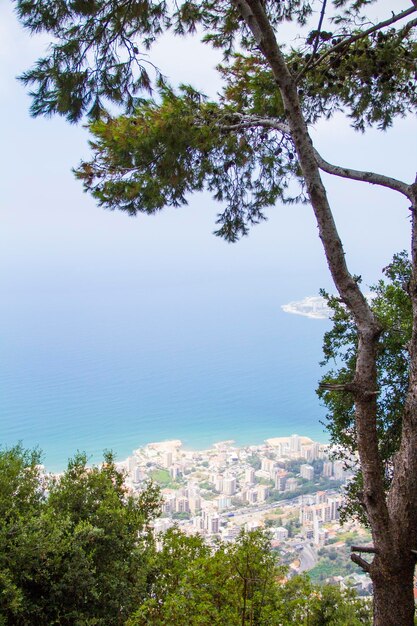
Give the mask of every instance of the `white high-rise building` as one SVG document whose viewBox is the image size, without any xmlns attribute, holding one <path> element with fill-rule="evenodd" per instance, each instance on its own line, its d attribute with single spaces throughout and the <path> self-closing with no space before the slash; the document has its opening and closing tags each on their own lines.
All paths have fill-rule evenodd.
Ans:
<svg viewBox="0 0 417 626">
<path fill-rule="evenodd" d="M 256 489 L 250 489 L 245 492 L 244 499 L 250 504 L 254 504 L 257 502 L 258 494 Z"/>
<path fill-rule="evenodd" d="M 286 484 L 287 478 L 287 472 L 281 470 L 276 474 L 275 479 L 275 487 L 279 492 L 285 491 Z"/>
<path fill-rule="evenodd" d="M 267 486 L 265 485 L 257 485 L 256 490 L 258 495 L 257 500 L 260 503 L 265 502 L 265 501 L 269 494 L 269 490 Z"/>
<path fill-rule="evenodd" d="M 331 477 L 333 473 L 333 463 L 330 461 L 324 461 L 323 464 L 323 476 L 326 477 Z"/>
<path fill-rule="evenodd" d="M 221 492 L 223 491 L 224 483 L 224 479 L 222 475 L 216 475 L 213 482 L 214 482 L 214 487 L 216 491 Z"/>
<path fill-rule="evenodd" d="M 287 491 L 295 491 L 297 488 L 299 483 L 297 479 L 295 478 L 288 478 L 286 482 L 285 489 Z"/>
<path fill-rule="evenodd" d="M 181 513 L 185 512 L 187 513 L 190 511 L 188 498 L 184 497 L 179 497 L 181 498 L 176 498 L 175 504 L 175 508 L 176 512 Z"/>
<path fill-rule="evenodd" d="M 317 491 L 315 495 L 315 503 L 317 504 L 321 504 L 326 502 L 327 498 L 326 492 L 324 491 Z"/>
<path fill-rule="evenodd" d="M 234 477 L 225 477 L 223 481 L 223 493 L 226 495 L 234 495 L 236 492 L 236 478 Z"/>
<path fill-rule="evenodd" d="M 302 464 L 300 467 L 300 473 L 301 477 L 309 481 L 313 480 L 314 478 L 314 467 L 310 465 L 306 464 Z"/>
<path fill-rule="evenodd" d="M 290 438 L 290 450 L 292 453 L 299 452 L 300 450 L 300 438 L 297 434 L 293 434 Z"/>
<path fill-rule="evenodd" d="M 231 497 L 229 496 L 222 495 L 217 498 L 218 510 L 220 512 L 229 509 L 231 506 Z"/>
<path fill-rule="evenodd" d="M 189 496 L 189 508 L 190 512 L 194 515 L 201 509 L 201 499 L 199 495 L 193 495 Z"/>
<path fill-rule="evenodd" d="M 249 485 L 253 485 L 255 482 L 255 472 L 254 468 L 250 467 L 245 469 L 245 473 L 244 482 Z"/>
<path fill-rule="evenodd" d="M 215 515 L 211 515 L 207 517 L 206 522 L 206 527 L 207 531 L 211 534 L 217 534 L 219 531 L 220 525 L 220 521 L 219 517 L 216 513 Z"/>
<path fill-rule="evenodd" d="M 318 515 L 314 515 L 313 520 L 313 531 L 314 529 L 313 540 L 315 545 L 319 545 L 320 544 L 321 536 L 321 528 L 322 522 Z"/>
<path fill-rule="evenodd" d="M 161 462 L 162 466 L 168 469 L 172 465 L 173 461 L 173 455 L 171 451 L 166 451 L 162 453 L 162 458 Z"/>
<path fill-rule="evenodd" d="M 275 463 L 276 462 L 272 460 L 265 457 L 264 456 L 261 460 L 261 470 L 269 474 L 274 471 Z"/>
<path fill-rule="evenodd" d="M 327 500 L 329 507 L 330 505 L 330 510 L 331 520 L 338 520 L 340 516 L 339 511 L 340 507 L 342 503 L 342 499 L 339 497 L 334 496 L 336 497 L 329 497 Z"/>
<path fill-rule="evenodd" d="M 334 478 L 337 480 L 344 480 L 346 473 L 344 462 L 339 460 L 340 461 L 334 461 L 333 466 L 333 470 Z"/>
<path fill-rule="evenodd" d="M 170 477 L 174 480 L 180 476 L 180 469 L 178 465 L 173 465 L 169 467 L 169 469 Z"/>
</svg>

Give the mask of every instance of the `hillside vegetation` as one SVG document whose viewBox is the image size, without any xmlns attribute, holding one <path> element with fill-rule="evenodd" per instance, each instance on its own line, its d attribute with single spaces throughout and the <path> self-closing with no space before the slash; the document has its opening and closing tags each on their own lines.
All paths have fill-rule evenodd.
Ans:
<svg viewBox="0 0 417 626">
<path fill-rule="evenodd" d="M 151 531 L 151 522 L 159 514 L 159 491 L 151 484 L 138 496 L 129 495 L 111 454 L 106 455 L 100 467 L 88 467 L 86 457 L 80 453 L 70 461 L 66 470 L 59 478 L 45 476 L 40 465 L 40 453 L 17 446 L 0 452 L 0 626 L 114 626 L 241 626 L 247 624 L 262 626 L 355 626 L 371 624 L 369 607 L 351 591 L 341 591 L 335 587 L 317 587 L 304 577 L 286 578 L 286 570 L 271 551 L 267 534 L 263 531 L 243 532 L 233 544 L 218 542 L 210 547 L 200 536 L 187 537 L 175 527 L 156 539 Z"/>
</svg>

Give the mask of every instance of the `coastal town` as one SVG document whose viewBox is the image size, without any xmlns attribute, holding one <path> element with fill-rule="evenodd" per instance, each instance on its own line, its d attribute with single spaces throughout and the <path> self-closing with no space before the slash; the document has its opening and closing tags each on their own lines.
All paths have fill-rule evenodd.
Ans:
<svg viewBox="0 0 417 626">
<path fill-rule="evenodd" d="M 371 591 L 370 578 L 356 568 L 349 558 L 350 545 L 355 542 L 365 543 L 369 538 L 365 530 L 355 521 L 340 523 L 343 487 L 353 474 L 343 461 L 331 459 L 329 445 L 316 442 L 307 437 L 294 434 L 290 436 L 267 439 L 263 444 L 238 447 L 233 441 L 224 441 L 214 444 L 210 449 L 197 451 L 184 449 L 180 439 L 148 444 L 135 450 L 132 455 L 118 465 L 126 474 L 126 485 L 134 492 L 139 492 L 150 480 L 160 486 L 162 498 L 162 515 L 153 523 L 156 535 L 176 524 L 186 534 L 200 533 L 213 546 L 218 540 L 233 541 L 243 529 L 268 528 L 271 536 L 271 548 L 278 551 L 281 562 L 288 565 L 290 575 L 306 572 L 317 582 L 328 582 L 356 588 L 361 595 L 368 595 Z"/>
</svg>

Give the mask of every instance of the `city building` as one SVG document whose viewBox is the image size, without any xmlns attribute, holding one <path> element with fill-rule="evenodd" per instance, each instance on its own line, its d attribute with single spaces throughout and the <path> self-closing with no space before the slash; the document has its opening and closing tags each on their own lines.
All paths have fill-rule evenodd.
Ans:
<svg viewBox="0 0 417 626">
<path fill-rule="evenodd" d="M 301 477 L 311 482 L 314 478 L 314 467 L 310 465 L 306 464 L 302 464 L 300 467 L 300 473 Z"/>
<path fill-rule="evenodd" d="M 276 473 L 275 478 L 275 487 L 278 491 L 282 492 L 285 491 L 287 478 L 288 474 L 285 470 L 280 470 Z"/>
<path fill-rule="evenodd" d="M 234 495 L 236 492 L 236 478 L 234 477 L 224 477 L 223 482 L 223 487 L 222 492 L 226 495 Z"/>
<path fill-rule="evenodd" d="M 324 461 L 323 464 L 323 471 L 322 469 L 323 475 L 324 477 L 328 477 L 328 478 L 332 477 L 333 473 L 333 463 L 330 461 Z"/>
<path fill-rule="evenodd" d="M 300 438 L 297 434 L 293 434 L 290 438 L 290 452 L 292 453 L 296 453 L 300 452 Z"/>
<path fill-rule="evenodd" d="M 251 485 L 255 484 L 255 471 L 253 467 L 245 468 L 244 481 L 246 484 Z"/>
</svg>

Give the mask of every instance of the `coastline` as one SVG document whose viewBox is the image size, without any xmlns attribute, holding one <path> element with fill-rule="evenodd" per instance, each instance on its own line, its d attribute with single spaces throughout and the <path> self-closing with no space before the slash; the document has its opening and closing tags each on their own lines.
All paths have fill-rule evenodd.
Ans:
<svg viewBox="0 0 417 626">
<path fill-rule="evenodd" d="M 185 453 L 195 453 L 218 449 L 227 446 L 239 449 L 263 446 L 270 446 L 274 447 L 279 444 L 287 442 L 294 433 L 293 425 L 289 425 L 285 428 L 278 429 L 273 433 L 265 428 L 265 436 L 260 433 L 256 438 L 241 434 L 234 437 L 214 437 L 208 436 L 203 438 L 197 437 L 194 443 L 188 438 L 168 437 L 157 440 L 135 443 L 129 447 L 123 445 L 123 450 L 116 450 L 110 447 L 104 448 L 96 452 L 88 455 L 88 465 L 99 465 L 103 459 L 103 452 L 109 450 L 115 454 L 116 462 L 119 466 L 125 464 L 129 458 L 145 448 L 152 449 L 157 453 L 164 451 L 172 451 L 180 449 Z M 299 428 L 299 432 L 308 433 L 300 436 L 300 441 L 304 446 L 316 441 L 323 445 L 328 445 L 328 438 L 322 424 L 316 424 L 311 428 Z M 64 471 L 70 458 L 62 460 L 58 463 L 48 463 L 47 455 L 44 454 L 43 464 L 47 472 L 60 473 Z"/>
</svg>

